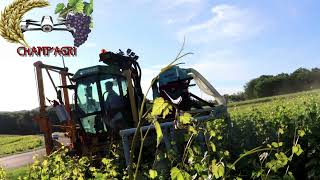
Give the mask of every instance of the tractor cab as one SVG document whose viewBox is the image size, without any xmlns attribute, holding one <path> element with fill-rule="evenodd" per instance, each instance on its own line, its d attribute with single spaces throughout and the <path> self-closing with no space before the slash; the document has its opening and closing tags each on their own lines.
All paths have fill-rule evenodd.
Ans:
<svg viewBox="0 0 320 180">
<path fill-rule="evenodd" d="M 118 130 L 130 127 L 133 123 L 128 96 L 128 86 L 126 78 L 117 66 L 94 66 L 78 70 L 72 79 L 76 83 L 75 92 L 75 108 L 74 110 L 81 128 L 88 134 L 101 134 L 106 133 L 112 129 L 118 129 Z"/>
<path fill-rule="evenodd" d="M 74 105 L 72 116 L 79 128 L 79 140 L 83 139 L 82 142 L 76 143 L 79 145 L 78 152 L 82 150 L 82 154 L 100 154 L 94 150 L 106 149 L 109 139 L 120 138 L 119 131 L 124 129 L 136 127 L 135 126 L 138 120 L 137 115 L 143 96 L 140 84 L 140 68 L 136 62 L 136 56 L 126 56 L 122 54 L 103 51 L 100 55 L 100 61 L 106 64 L 89 67 L 78 70 L 71 79 L 75 84 L 73 88 L 75 90 Z M 100 152 L 102 156 L 106 152 Z"/>
<path fill-rule="evenodd" d="M 140 84 L 140 75 L 141 73 L 139 65 L 136 61 L 138 57 L 130 52 L 125 55 L 121 53 L 115 53 L 103 51 L 100 55 L 100 60 L 106 65 L 99 65 L 81 69 L 76 72 L 72 78 L 72 80 L 75 84 L 74 88 L 75 92 L 74 101 L 75 103 L 72 115 L 73 119 L 77 122 L 78 126 L 81 130 L 79 135 L 85 140 L 81 143 L 78 143 L 83 154 L 94 153 L 96 154 L 94 149 L 104 149 L 96 147 L 108 145 L 108 140 L 116 138 L 120 138 L 119 132 L 121 130 L 135 127 L 138 121 L 138 114 L 143 96 Z M 91 142 L 85 144 L 83 142 Z M 84 150 L 86 146 L 88 150 Z"/>
</svg>

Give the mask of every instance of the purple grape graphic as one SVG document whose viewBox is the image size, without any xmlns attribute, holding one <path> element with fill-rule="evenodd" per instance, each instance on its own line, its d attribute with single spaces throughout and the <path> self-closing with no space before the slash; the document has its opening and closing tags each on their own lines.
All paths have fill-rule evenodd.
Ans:
<svg viewBox="0 0 320 180">
<path fill-rule="evenodd" d="M 73 38 L 74 36 L 74 46 L 78 47 L 83 44 L 87 40 L 88 36 L 91 31 L 90 29 L 91 17 L 81 13 L 82 14 L 78 13 L 74 14 L 68 14 L 68 16 L 66 18 L 66 26 L 70 27 L 74 29 Z"/>
</svg>

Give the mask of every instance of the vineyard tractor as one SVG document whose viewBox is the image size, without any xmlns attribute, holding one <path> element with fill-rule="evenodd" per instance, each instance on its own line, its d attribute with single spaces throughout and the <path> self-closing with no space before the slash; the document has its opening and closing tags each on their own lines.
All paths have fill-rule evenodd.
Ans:
<svg viewBox="0 0 320 180">
<path fill-rule="evenodd" d="M 44 64 L 40 61 L 34 63 L 37 80 L 37 84 L 40 108 L 38 114 L 35 119 L 44 135 L 45 139 L 45 145 L 47 154 L 51 154 L 57 148 L 52 137 L 53 129 L 59 128 L 70 140 L 69 148 L 72 153 L 81 156 L 86 156 L 103 157 L 108 153 L 108 149 L 112 141 L 116 141 L 122 145 L 124 157 L 127 165 L 132 161 L 130 158 L 130 143 L 138 125 L 139 113 L 141 109 L 144 96 L 141 86 L 141 69 L 137 60 L 139 57 L 129 49 L 125 52 L 115 53 L 103 50 L 99 56 L 102 64 L 86 68 L 80 69 L 74 74 L 68 72 L 68 68 L 64 67 L 57 67 Z M 216 119 L 225 119 L 231 127 L 231 123 L 227 110 L 226 101 L 206 79 L 198 72 L 190 67 L 186 69 L 175 65 L 162 72 L 154 82 L 152 86 L 153 98 L 161 97 L 174 105 L 174 111 L 161 121 L 160 126 L 163 132 L 163 138 L 162 142 L 164 149 L 179 151 L 179 148 L 172 144 L 176 137 L 177 132 L 184 132 L 176 129 L 177 122 L 175 116 L 187 112 L 195 116 L 194 121 L 206 121 Z M 47 73 L 52 83 L 57 94 L 56 100 L 50 101 L 45 95 L 43 77 L 43 69 Z M 190 86 L 198 86 L 200 90 L 214 99 L 209 101 L 205 100 L 190 92 Z M 48 114 L 48 107 L 45 99 L 49 100 L 60 122 L 57 124 L 50 120 Z M 56 72 L 60 75 L 61 81 L 61 85 L 57 87 L 51 76 L 51 72 Z M 139 125 L 144 133 L 149 127 L 154 131 L 155 127 L 147 122 Z M 69 92 L 73 92 L 73 97 L 74 104 L 69 102 Z M 142 108 L 145 113 L 147 108 Z"/>
</svg>

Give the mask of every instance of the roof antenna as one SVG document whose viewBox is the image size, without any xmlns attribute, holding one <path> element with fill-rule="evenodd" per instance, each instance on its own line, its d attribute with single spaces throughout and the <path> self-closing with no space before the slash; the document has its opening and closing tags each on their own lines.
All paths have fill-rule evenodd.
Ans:
<svg viewBox="0 0 320 180">
<path fill-rule="evenodd" d="M 64 58 L 64 56 L 60 56 L 62 57 L 63 67 L 66 68 Z"/>
</svg>

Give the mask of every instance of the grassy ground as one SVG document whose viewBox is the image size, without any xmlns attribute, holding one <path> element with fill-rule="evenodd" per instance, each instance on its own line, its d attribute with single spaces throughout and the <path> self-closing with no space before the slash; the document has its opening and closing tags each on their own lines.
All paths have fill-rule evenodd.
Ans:
<svg viewBox="0 0 320 180">
<path fill-rule="evenodd" d="M 0 157 L 6 156 L 12 154 L 26 152 L 43 146 L 43 139 L 41 136 L 35 135 L 20 136 L 16 135 L 0 135 Z"/>
<path fill-rule="evenodd" d="M 6 179 L 11 180 L 16 180 L 20 177 L 19 176 L 23 177 L 27 176 L 30 167 L 29 166 L 26 166 L 18 168 L 8 170 L 7 172 L 6 170 Z"/>
</svg>

